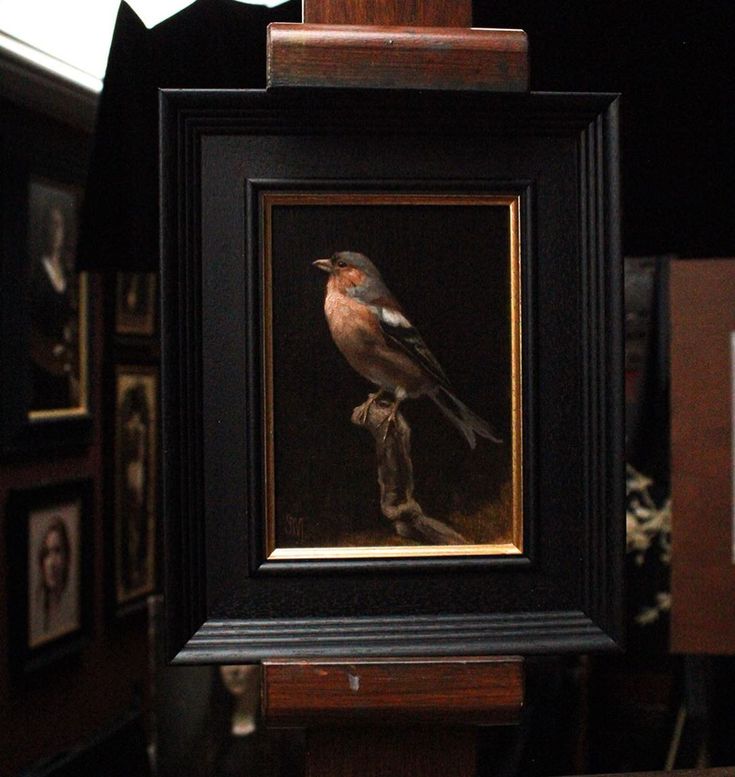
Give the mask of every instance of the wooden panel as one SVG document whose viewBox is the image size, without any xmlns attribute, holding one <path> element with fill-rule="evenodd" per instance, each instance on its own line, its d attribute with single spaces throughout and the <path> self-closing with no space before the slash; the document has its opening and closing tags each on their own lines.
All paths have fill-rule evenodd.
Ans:
<svg viewBox="0 0 735 777">
<path fill-rule="evenodd" d="M 527 35 L 521 30 L 466 30 L 417 27 L 387 28 L 371 26 L 354 27 L 294 24 L 271 24 L 268 33 L 268 87 L 322 86 L 356 88 L 415 88 L 459 90 L 527 91 L 529 77 Z"/>
<path fill-rule="evenodd" d="M 389 775 L 418 775 L 426 777 L 473 777 L 476 773 L 476 731 L 471 729 L 431 728 L 426 729 L 369 727 L 350 729 L 320 729 L 308 731 L 306 745 L 306 777 L 385 777 Z"/>
<path fill-rule="evenodd" d="M 323 722 L 349 724 L 360 723 L 370 716 L 375 720 L 402 719 L 464 723 L 508 724 L 517 720 L 523 700 L 523 659 L 512 658 L 422 659 L 396 661 L 376 659 L 369 661 L 265 661 L 263 667 L 263 695 L 264 717 L 269 724 L 312 725 Z"/>
<path fill-rule="evenodd" d="M 637 772 L 606 774 L 604 775 L 600 774 L 587 777 L 732 777 L 735 772 L 735 767 L 725 767 L 723 768 L 700 769 L 647 772 Z"/>
<path fill-rule="evenodd" d="M 395 0 L 304 0 L 304 22 L 308 24 L 401 25 L 457 27 L 470 27 L 472 22 L 472 7 L 471 0 Z"/>
<path fill-rule="evenodd" d="M 673 261 L 671 272 L 671 326 L 672 516 L 672 649 L 678 652 L 695 653 L 735 653 L 735 568 L 733 564 L 732 439 L 731 333 L 735 330 L 735 260 Z"/>
</svg>

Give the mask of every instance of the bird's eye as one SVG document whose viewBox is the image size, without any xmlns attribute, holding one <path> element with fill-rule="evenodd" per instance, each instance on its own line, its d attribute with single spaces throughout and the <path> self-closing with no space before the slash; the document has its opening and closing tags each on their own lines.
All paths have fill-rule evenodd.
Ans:
<svg viewBox="0 0 735 777">
<path fill-rule="evenodd" d="M 340 260 L 336 262 L 338 267 L 343 268 L 347 266 L 347 264 L 344 260 Z"/>
</svg>

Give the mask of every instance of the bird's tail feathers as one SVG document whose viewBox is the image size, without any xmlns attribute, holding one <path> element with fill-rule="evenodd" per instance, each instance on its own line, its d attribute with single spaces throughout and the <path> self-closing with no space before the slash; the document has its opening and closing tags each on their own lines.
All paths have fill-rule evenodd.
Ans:
<svg viewBox="0 0 735 777">
<path fill-rule="evenodd" d="M 433 392 L 430 396 L 441 411 L 447 418 L 463 435 L 472 449 L 476 448 L 476 434 L 498 444 L 502 443 L 502 439 L 496 435 L 488 423 L 472 411 L 451 392 L 443 387 L 439 387 L 437 391 Z"/>
</svg>

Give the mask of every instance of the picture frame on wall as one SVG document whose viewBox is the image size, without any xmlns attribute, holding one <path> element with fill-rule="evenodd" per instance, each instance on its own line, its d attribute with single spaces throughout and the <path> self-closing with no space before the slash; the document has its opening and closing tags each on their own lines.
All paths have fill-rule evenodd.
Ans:
<svg viewBox="0 0 735 777">
<path fill-rule="evenodd" d="M 76 274 L 74 266 L 79 200 L 79 192 L 58 182 L 32 177 L 29 182 L 29 223 L 28 234 L 30 321 L 31 393 L 28 416 L 31 422 L 88 415 L 89 411 L 89 377 L 88 372 L 89 320 L 87 274 Z"/>
<path fill-rule="evenodd" d="M 6 390 L 0 404 L 1 427 L 0 453 L 35 453 L 45 450 L 87 445 L 91 435 L 90 356 L 91 284 L 86 273 L 77 273 L 75 268 L 77 232 L 82 190 L 73 171 L 65 163 L 53 164 L 40 160 L 36 165 L 8 164 L 6 198 L 14 203 L 11 213 L 7 215 L 1 268 L 0 303 L 3 309 L 4 330 L 14 336 L 4 338 L 0 371 Z"/>
<path fill-rule="evenodd" d="M 622 265 L 618 240 L 617 119 L 615 95 L 400 94 L 303 89 L 299 93 L 163 91 L 161 98 L 163 180 L 162 231 L 164 457 L 167 615 L 171 658 L 175 661 L 245 661 L 274 656 L 433 655 L 614 649 L 620 638 L 622 557 L 624 549 L 622 439 Z"/>
<path fill-rule="evenodd" d="M 115 298 L 116 302 L 115 333 L 119 336 L 151 337 L 156 333 L 157 293 L 157 277 L 155 273 L 122 272 L 117 274 Z"/>
<path fill-rule="evenodd" d="M 144 606 L 146 596 L 154 592 L 156 585 L 156 553 L 158 494 L 158 368 L 152 365 L 117 365 L 115 373 L 114 487 L 114 529 L 113 533 L 114 577 L 114 600 L 116 613 L 138 604 Z"/>
<path fill-rule="evenodd" d="M 9 579 L 8 596 L 10 638 L 9 642 L 11 666 L 15 672 L 22 674 L 47 666 L 57 660 L 80 651 L 88 634 L 91 620 L 92 552 L 92 482 L 87 479 L 42 486 L 30 489 L 11 491 L 6 506 L 6 519 Z"/>
</svg>

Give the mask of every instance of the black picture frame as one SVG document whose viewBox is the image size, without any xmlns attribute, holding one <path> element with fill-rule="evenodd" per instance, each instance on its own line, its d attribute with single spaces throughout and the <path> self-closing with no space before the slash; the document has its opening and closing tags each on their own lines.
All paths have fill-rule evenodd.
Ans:
<svg viewBox="0 0 735 777">
<path fill-rule="evenodd" d="M 91 632 L 93 591 L 93 495 L 91 478 L 40 485 L 33 488 L 11 491 L 6 502 L 6 523 L 8 582 L 9 657 L 11 674 L 19 679 L 81 652 Z M 44 585 L 42 548 L 50 543 L 57 552 L 58 563 L 54 571 L 47 573 L 53 584 L 57 577 L 60 590 L 56 603 L 48 585 Z"/>
<path fill-rule="evenodd" d="M 0 345 L 0 380 L 5 389 L 0 398 L 0 456 L 37 455 L 50 450 L 68 450 L 88 446 L 93 430 L 91 341 L 94 281 L 85 274 L 75 272 L 76 235 L 83 193 L 86 153 L 83 137 L 70 130 L 48 138 L 35 126 L 24 146 L 1 144 L 0 153 L 4 168 L 2 202 L 3 210 L 3 229 L 0 247 L 0 318 L 5 334 Z M 54 217 L 63 222 L 59 262 L 65 270 L 55 274 L 43 248 L 44 238 Z M 48 356 L 39 360 L 37 354 Z"/>
<path fill-rule="evenodd" d="M 277 656 L 376 656 L 534 653 L 615 649 L 621 640 L 621 583 L 624 545 L 622 273 L 618 228 L 617 96 L 613 95 L 536 94 L 518 95 L 320 90 L 232 91 L 161 91 L 163 369 L 165 586 L 169 656 L 174 662 L 235 663 Z M 520 213 L 520 297 L 522 501 L 522 549 L 516 554 L 381 556 L 272 559 L 265 554 L 268 450 L 268 316 L 264 288 L 263 246 L 269 239 L 257 205 L 261 190 L 451 196 L 480 193 L 515 197 Z M 322 287 L 314 285 L 285 302 L 322 305 Z M 451 297 L 449 284 L 435 261 L 420 269 Z M 460 268 L 482 267 L 482 257 L 460 256 Z M 348 368 L 332 380 L 333 387 L 344 381 Z M 311 454 L 305 450 L 301 466 L 308 467 Z"/>
</svg>

